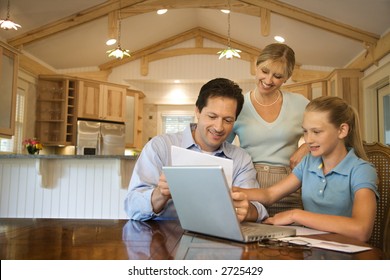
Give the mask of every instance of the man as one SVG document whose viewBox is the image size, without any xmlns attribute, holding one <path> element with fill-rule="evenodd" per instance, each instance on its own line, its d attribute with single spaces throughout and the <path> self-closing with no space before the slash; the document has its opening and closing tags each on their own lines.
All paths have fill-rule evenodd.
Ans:
<svg viewBox="0 0 390 280">
<path fill-rule="evenodd" d="M 233 186 L 238 186 L 242 188 L 258 188 L 255 171 L 251 158 L 244 150 L 225 141 L 232 130 L 234 123 L 242 109 L 244 101 L 241 88 L 229 79 L 217 78 L 202 86 L 197 100 L 195 113 L 198 120 L 198 124 L 191 124 L 182 132 L 171 134 L 165 134 L 154 137 L 145 145 L 140 156 L 135 165 L 129 187 L 129 191 L 125 201 L 125 210 L 130 218 L 136 220 L 163 219 L 178 219 L 165 176 L 162 172 L 162 166 L 171 166 L 171 155 L 170 151 L 172 145 L 200 152 L 208 153 L 220 157 L 228 158 L 233 160 Z M 232 197 L 239 221 L 260 221 L 268 217 L 268 213 L 259 202 L 248 202 L 246 195 L 241 192 L 233 192 Z"/>
</svg>

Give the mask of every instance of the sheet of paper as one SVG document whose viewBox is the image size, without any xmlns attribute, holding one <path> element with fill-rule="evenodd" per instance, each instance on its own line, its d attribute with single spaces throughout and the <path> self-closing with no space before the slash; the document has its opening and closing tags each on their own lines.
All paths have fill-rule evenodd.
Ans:
<svg viewBox="0 0 390 280">
<path fill-rule="evenodd" d="M 304 242 L 310 244 L 311 247 L 313 247 L 337 251 L 349 253 L 353 253 L 370 250 L 373 248 L 367 247 L 353 245 L 323 240 L 314 239 L 303 237 L 296 236 L 298 237 L 296 237 L 288 237 L 279 239 L 279 240 L 289 242 L 295 244 L 301 245 L 303 241 Z"/>
<path fill-rule="evenodd" d="M 226 177 L 227 182 L 230 187 L 232 186 L 233 170 L 233 161 L 229 159 L 218 157 L 211 155 L 203 153 L 190 150 L 172 145 L 171 150 L 172 166 L 182 165 L 211 166 L 222 166 Z"/>
<path fill-rule="evenodd" d="M 322 234 L 326 234 L 330 232 L 328 232 L 316 230 L 309 228 L 301 226 L 297 226 L 291 225 L 293 226 L 282 226 L 285 227 L 296 229 L 296 235 L 299 236 L 313 235 Z"/>
</svg>

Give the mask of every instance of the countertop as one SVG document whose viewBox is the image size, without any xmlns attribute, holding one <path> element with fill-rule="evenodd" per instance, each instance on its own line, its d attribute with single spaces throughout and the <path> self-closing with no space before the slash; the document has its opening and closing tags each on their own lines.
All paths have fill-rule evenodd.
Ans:
<svg viewBox="0 0 390 280">
<path fill-rule="evenodd" d="M 53 154 L 47 155 L 39 155 L 19 154 L 0 154 L 0 159 L 13 159 L 11 158 L 20 159 L 119 159 L 132 160 L 136 160 L 139 156 L 121 155 L 57 155 Z"/>
<path fill-rule="evenodd" d="M 16 162 L 25 164 L 29 168 L 33 168 L 42 187 L 52 187 L 59 179 L 59 174 L 63 171 L 57 171 L 57 173 L 52 170 L 57 169 L 66 169 L 85 168 L 93 170 L 96 168 L 96 164 L 103 165 L 107 163 L 114 168 L 107 171 L 113 173 L 113 176 L 119 176 L 120 186 L 127 189 L 131 176 L 132 172 L 138 156 L 122 155 L 68 155 L 46 154 L 31 155 L 27 154 L 0 154 L 0 163 L 4 164 L 9 163 Z M 78 164 L 81 160 L 83 162 L 82 167 Z M 18 164 L 12 168 L 18 168 Z"/>
</svg>

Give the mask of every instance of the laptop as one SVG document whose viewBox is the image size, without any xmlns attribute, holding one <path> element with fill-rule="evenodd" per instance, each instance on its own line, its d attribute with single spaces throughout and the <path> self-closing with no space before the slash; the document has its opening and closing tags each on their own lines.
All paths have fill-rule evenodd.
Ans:
<svg viewBox="0 0 390 280">
<path fill-rule="evenodd" d="M 164 166 L 163 171 L 167 180 L 180 223 L 183 229 L 189 231 L 245 243 L 267 239 L 278 238 L 296 235 L 296 230 L 292 228 L 255 223 L 246 222 L 240 223 L 236 215 L 226 178 L 222 166 Z"/>
</svg>

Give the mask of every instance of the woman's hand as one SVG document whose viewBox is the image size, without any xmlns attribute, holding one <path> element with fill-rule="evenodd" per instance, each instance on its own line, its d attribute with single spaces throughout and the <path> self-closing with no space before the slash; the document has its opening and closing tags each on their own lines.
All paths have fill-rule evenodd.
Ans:
<svg viewBox="0 0 390 280">
<path fill-rule="evenodd" d="M 233 200 L 233 204 L 235 208 L 236 214 L 240 222 L 244 221 L 248 215 L 250 204 L 245 193 L 241 192 L 237 192 L 233 191 L 231 194 Z"/>
<path fill-rule="evenodd" d="M 304 143 L 294 152 L 290 158 L 290 168 L 293 169 L 302 159 L 305 155 L 309 153 L 308 145 L 305 143 Z"/>
<path fill-rule="evenodd" d="M 247 199 L 250 200 L 258 200 L 258 193 L 259 189 L 257 188 L 249 188 L 249 189 L 233 186 L 232 189 L 233 192 L 241 192 L 245 194 Z"/>
</svg>

